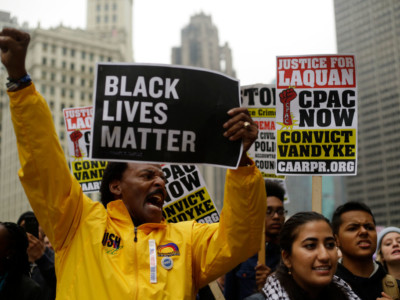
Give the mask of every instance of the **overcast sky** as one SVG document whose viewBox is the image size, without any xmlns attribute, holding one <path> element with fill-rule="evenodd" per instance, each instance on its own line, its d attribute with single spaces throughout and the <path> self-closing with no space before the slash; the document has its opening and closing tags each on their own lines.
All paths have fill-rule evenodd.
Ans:
<svg viewBox="0 0 400 300">
<path fill-rule="evenodd" d="M 180 45 L 180 33 L 182 28 L 190 23 L 190 17 L 201 12 L 211 16 L 214 24 L 218 29 L 220 44 L 228 43 L 232 50 L 234 67 L 242 85 L 258 83 L 270 83 L 275 78 L 276 56 L 283 55 L 329 54 L 336 53 L 336 38 L 334 17 L 333 0 L 250 0 L 244 1 L 228 0 L 134 0 L 133 11 L 133 35 L 134 58 L 136 62 L 147 63 L 170 63 L 171 47 Z M 86 28 L 86 0 L 0 0 L 0 10 L 11 12 L 12 16 L 17 17 L 19 23 L 27 22 L 32 26 L 36 26 L 40 22 L 42 28 L 54 27 L 61 24 L 75 28 Z"/>
</svg>

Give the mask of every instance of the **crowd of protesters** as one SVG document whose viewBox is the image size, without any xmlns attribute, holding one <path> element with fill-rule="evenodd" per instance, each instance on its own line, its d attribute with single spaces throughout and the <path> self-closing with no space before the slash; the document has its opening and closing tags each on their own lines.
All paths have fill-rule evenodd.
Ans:
<svg viewBox="0 0 400 300">
<path fill-rule="evenodd" d="M 21 168 L 19 176 L 34 212 L 24 212 L 16 223 L 5 222 L 0 224 L 0 299 L 62 299 L 195 299 L 199 290 L 218 278 L 226 284 L 222 287 L 226 299 L 343 299 L 354 300 L 399 299 L 400 261 L 400 228 L 388 227 L 377 236 L 376 224 L 372 211 L 362 203 L 348 202 L 336 209 L 331 221 L 317 212 L 299 212 L 285 220 L 284 190 L 265 181 L 246 152 L 258 136 L 258 128 L 246 108 L 235 108 L 228 111 L 229 119 L 223 126 L 225 137 L 232 141 L 242 140 L 243 148 L 238 169 L 227 171 L 223 210 L 219 224 L 200 224 L 194 221 L 171 224 L 163 220 L 162 209 L 166 196 L 166 179 L 159 164 L 135 163 L 109 163 L 103 177 L 101 189 L 102 203 L 91 201 L 82 191 L 79 184 L 71 175 L 55 131 L 50 111 L 44 99 L 37 91 L 25 68 L 25 59 L 30 39 L 29 34 L 15 29 L 4 29 L 0 34 L 1 60 L 9 75 L 8 91 L 12 119 L 17 139 Z M 265 236 L 265 263 L 259 263 L 259 250 L 263 231 Z"/>
</svg>

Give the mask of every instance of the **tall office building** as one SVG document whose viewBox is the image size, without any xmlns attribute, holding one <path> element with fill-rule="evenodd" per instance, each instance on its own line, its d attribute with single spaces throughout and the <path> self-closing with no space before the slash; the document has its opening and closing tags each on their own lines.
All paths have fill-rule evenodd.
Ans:
<svg viewBox="0 0 400 300">
<path fill-rule="evenodd" d="M 400 84 L 400 1 L 394 0 L 381 1 L 371 0 L 334 0 L 338 53 L 356 53 L 358 92 L 358 110 L 359 114 L 358 133 L 358 176 L 345 177 L 348 201 L 361 201 L 370 206 L 379 225 L 386 225 L 400 226 Z"/>
<path fill-rule="evenodd" d="M 172 64 L 176 64 L 204 68 L 222 72 L 229 76 L 236 77 L 232 62 L 232 53 L 227 43 L 222 46 L 219 45 L 218 29 L 212 22 L 212 18 L 204 13 L 200 13 L 190 18 L 190 23 L 181 30 L 181 46 L 172 48 Z M 221 210 L 223 199 L 226 169 L 201 165 L 199 168 L 206 182 L 207 188 L 217 207 Z"/>
<path fill-rule="evenodd" d="M 85 30 L 98 37 L 98 39 L 103 41 L 109 41 L 115 50 L 119 50 L 122 54 L 127 62 L 133 62 L 133 44 L 132 40 L 133 32 L 132 18 L 133 10 L 133 0 L 87 0 L 87 29 Z"/>
<path fill-rule="evenodd" d="M 172 64 L 177 64 L 205 68 L 222 72 L 229 76 L 235 77 L 236 75 L 232 63 L 232 55 L 228 43 L 226 43 L 222 46 L 219 45 L 219 41 L 218 30 L 212 22 L 212 17 L 201 13 L 191 17 L 189 25 L 183 28 L 181 32 L 181 46 L 172 48 Z"/>
<path fill-rule="evenodd" d="M 67 28 L 61 25 L 55 28 L 47 29 L 38 28 L 30 29 L 31 38 L 27 58 L 27 69 L 33 79 L 36 88 L 46 99 L 52 112 L 54 123 L 65 153 L 67 154 L 67 137 L 64 126 L 63 109 L 69 107 L 91 106 L 95 66 L 96 62 L 113 61 L 132 61 L 132 0 L 114 1 L 102 1 L 88 0 L 87 30 Z M 19 164 L 15 138 L 10 118 L 7 95 L 3 91 L 1 95 L 2 115 L 2 132 L 0 166 L 0 221 L 16 221 L 19 215 L 23 212 L 31 209 L 22 188 L 17 175 Z M 4 87 L 4 67 L 1 72 L 3 80 L 0 84 Z"/>
</svg>

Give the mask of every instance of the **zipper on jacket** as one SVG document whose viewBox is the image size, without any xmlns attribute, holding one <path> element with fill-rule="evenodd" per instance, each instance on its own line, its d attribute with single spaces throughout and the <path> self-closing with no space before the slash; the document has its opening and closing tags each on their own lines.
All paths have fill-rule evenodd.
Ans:
<svg viewBox="0 0 400 300">
<path fill-rule="evenodd" d="M 134 241 L 136 244 L 137 240 L 137 228 L 135 225 L 134 230 Z"/>
</svg>

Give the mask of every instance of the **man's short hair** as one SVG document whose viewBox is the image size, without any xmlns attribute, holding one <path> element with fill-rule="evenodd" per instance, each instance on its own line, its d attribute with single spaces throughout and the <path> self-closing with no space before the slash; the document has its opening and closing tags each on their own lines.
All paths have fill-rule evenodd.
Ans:
<svg viewBox="0 0 400 300">
<path fill-rule="evenodd" d="M 338 207 L 337 208 L 333 214 L 332 218 L 332 222 L 333 234 L 337 234 L 342 223 L 341 215 L 346 212 L 353 211 L 362 211 L 366 212 L 372 216 L 374 224 L 376 225 L 375 219 L 373 214 L 371 210 L 366 204 L 359 202 L 348 202 Z"/>
<path fill-rule="evenodd" d="M 20 226 L 21 226 L 22 221 L 24 221 L 28 218 L 34 218 L 36 219 L 34 212 L 30 211 L 25 211 L 27 212 L 22 213 L 18 219 L 16 224 Z"/>
<path fill-rule="evenodd" d="M 128 165 L 126 162 L 109 162 L 104 172 L 100 188 L 101 200 L 102 203 L 106 208 L 108 203 L 114 200 L 116 200 L 115 195 L 111 192 L 109 188 L 109 184 L 114 180 L 121 180 L 124 172 L 127 169 Z"/>
<path fill-rule="evenodd" d="M 277 181 L 265 180 L 265 185 L 267 196 L 267 197 L 274 196 L 281 200 L 283 203 L 284 201 L 284 199 L 285 191 L 281 184 L 280 185 Z"/>
</svg>

